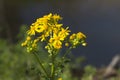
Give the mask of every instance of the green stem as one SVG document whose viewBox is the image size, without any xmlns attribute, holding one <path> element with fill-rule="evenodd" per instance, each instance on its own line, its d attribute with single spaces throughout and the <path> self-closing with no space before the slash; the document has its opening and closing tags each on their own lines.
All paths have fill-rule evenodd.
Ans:
<svg viewBox="0 0 120 80">
<path fill-rule="evenodd" d="M 50 80 L 54 80 L 54 76 L 55 68 L 54 64 L 52 64 L 51 69 L 51 77 L 52 79 Z"/>
<path fill-rule="evenodd" d="M 66 58 L 64 57 L 71 51 L 72 47 L 73 46 L 69 47 L 69 48 L 63 56 L 62 58 Z"/>
<path fill-rule="evenodd" d="M 55 78 L 55 62 L 54 64 L 55 56 L 53 52 L 52 54 L 52 59 L 51 72 L 51 80 L 54 80 Z"/>
<path fill-rule="evenodd" d="M 42 64 L 41 61 L 36 53 L 34 53 L 35 56 L 39 64 L 43 70 L 47 77 L 48 79 L 49 77 L 49 76 L 46 70 Z"/>
</svg>

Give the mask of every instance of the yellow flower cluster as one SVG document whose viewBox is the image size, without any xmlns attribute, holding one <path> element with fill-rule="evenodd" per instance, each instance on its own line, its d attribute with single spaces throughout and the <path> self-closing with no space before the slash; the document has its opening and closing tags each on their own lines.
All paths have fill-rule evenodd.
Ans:
<svg viewBox="0 0 120 80">
<path fill-rule="evenodd" d="M 52 34 L 54 35 L 49 39 L 49 43 L 51 43 L 48 45 L 52 45 L 54 48 L 58 49 L 62 48 L 62 43 L 69 34 L 70 30 L 68 30 L 68 28 L 65 29 L 61 27 L 61 29 L 57 31 L 56 29 L 57 32 Z"/>
<path fill-rule="evenodd" d="M 47 45 L 44 47 L 49 50 L 48 51 L 50 54 L 52 50 L 57 49 L 55 50 L 61 49 L 64 42 L 65 42 L 65 45 L 68 46 L 69 46 L 69 42 L 70 43 L 74 46 L 75 46 L 81 43 L 84 43 L 84 40 L 86 37 L 84 34 L 80 32 L 76 34 L 73 34 L 69 37 L 71 38 L 68 38 L 70 40 L 67 40 L 67 37 L 68 37 L 70 32 L 69 27 L 65 28 L 61 27 L 63 26 L 63 24 L 59 24 L 58 21 L 62 19 L 59 15 L 50 13 L 51 14 L 46 15 L 41 18 L 37 19 L 36 22 L 31 25 L 30 28 L 27 32 L 27 36 L 26 41 L 22 43 L 22 46 L 26 46 L 27 47 L 27 51 L 29 52 L 33 50 L 37 47 L 37 43 L 39 42 L 43 42 L 43 41 L 47 42 Z"/>
<path fill-rule="evenodd" d="M 78 45 L 81 44 L 84 46 L 86 46 L 86 44 L 85 40 L 86 36 L 81 32 L 76 33 L 75 35 L 75 33 L 70 36 L 70 42 L 74 48 Z"/>
<path fill-rule="evenodd" d="M 36 49 L 37 45 L 38 40 L 39 41 L 38 39 L 32 40 L 30 36 L 27 36 L 26 40 L 20 45 L 22 46 L 26 46 L 27 48 L 27 52 L 30 52 Z"/>
</svg>

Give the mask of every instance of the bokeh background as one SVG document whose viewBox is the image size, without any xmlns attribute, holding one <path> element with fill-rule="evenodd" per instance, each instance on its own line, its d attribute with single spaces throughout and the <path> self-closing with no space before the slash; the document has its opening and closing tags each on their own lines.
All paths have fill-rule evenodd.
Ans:
<svg viewBox="0 0 120 80">
<path fill-rule="evenodd" d="M 56 13 L 62 16 L 63 18 L 62 22 L 64 25 L 65 26 L 69 26 L 72 31 L 72 32 L 76 32 L 80 31 L 87 35 L 87 43 L 88 43 L 87 47 L 80 47 L 74 50 L 73 49 L 73 53 L 76 57 L 83 56 L 86 58 L 86 64 L 90 64 L 98 67 L 101 66 L 109 64 L 109 63 L 114 55 L 115 56 L 116 54 L 120 54 L 120 1 L 118 0 L 0 0 L 0 38 L 3 39 L 7 40 L 9 43 L 16 44 L 18 40 L 16 37 L 19 32 L 20 28 L 20 26 L 25 25 L 29 26 L 32 23 L 38 18 L 50 13 Z"/>
</svg>

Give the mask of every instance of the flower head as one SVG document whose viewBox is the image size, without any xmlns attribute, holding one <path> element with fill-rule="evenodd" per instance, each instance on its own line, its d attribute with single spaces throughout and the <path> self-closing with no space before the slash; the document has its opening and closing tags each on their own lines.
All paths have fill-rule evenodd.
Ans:
<svg viewBox="0 0 120 80">
<path fill-rule="evenodd" d="M 27 31 L 27 34 L 30 35 L 35 35 L 35 27 L 34 26 L 30 26 L 30 30 Z"/>
<path fill-rule="evenodd" d="M 86 45 L 84 40 L 86 37 L 83 33 L 79 32 L 75 34 L 75 33 L 71 35 L 70 34 L 71 30 L 70 32 L 69 27 L 64 28 L 63 26 L 64 25 L 57 22 L 62 19 L 62 17 L 56 14 L 53 14 L 51 13 L 49 14 L 37 19 L 36 22 L 32 23 L 32 25 L 31 25 L 29 30 L 27 31 L 27 35 L 28 35 L 25 41 L 26 42 L 24 42 L 20 45 L 25 46 L 26 46 L 28 51 L 31 51 L 35 49 L 36 47 L 37 49 L 38 44 L 36 43 L 41 42 L 45 42 L 48 44 L 45 46 L 49 53 L 53 50 L 55 49 L 58 50 L 62 48 L 63 47 L 63 43 L 66 47 L 70 46 L 71 43 L 73 47 L 74 46 L 78 46 L 76 45 L 81 44 L 84 46 Z M 69 34 L 70 36 L 68 40 L 68 38 Z"/>
<path fill-rule="evenodd" d="M 85 40 L 86 36 L 81 32 L 79 32 L 75 34 L 75 33 L 72 34 L 69 39 L 70 39 L 70 43 L 74 46 L 72 47 L 75 47 L 80 44 L 83 44 L 81 45 L 86 46 Z"/>
</svg>

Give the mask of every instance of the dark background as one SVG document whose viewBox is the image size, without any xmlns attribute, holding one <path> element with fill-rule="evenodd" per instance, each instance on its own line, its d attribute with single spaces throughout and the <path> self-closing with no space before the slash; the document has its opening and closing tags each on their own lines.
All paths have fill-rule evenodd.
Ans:
<svg viewBox="0 0 120 80">
<path fill-rule="evenodd" d="M 80 31 L 87 35 L 87 43 L 88 43 L 87 47 L 80 47 L 74 50 L 73 49 L 73 54 L 77 57 L 81 56 L 85 56 L 87 60 L 86 62 L 87 64 L 91 64 L 95 66 L 100 66 L 109 64 L 109 63 L 114 55 L 115 56 L 116 54 L 120 54 L 120 7 L 120 1 L 118 0 L 0 0 L 0 38 L 2 38 L 7 39 L 10 43 L 14 43 L 17 42 L 16 35 L 18 34 L 20 26 L 24 24 L 28 25 L 28 26 L 32 23 L 38 18 L 50 13 L 56 13 L 62 16 L 63 18 L 62 23 L 63 21 L 64 26 L 69 26 L 72 31 L 72 32 L 76 32 Z"/>
</svg>

